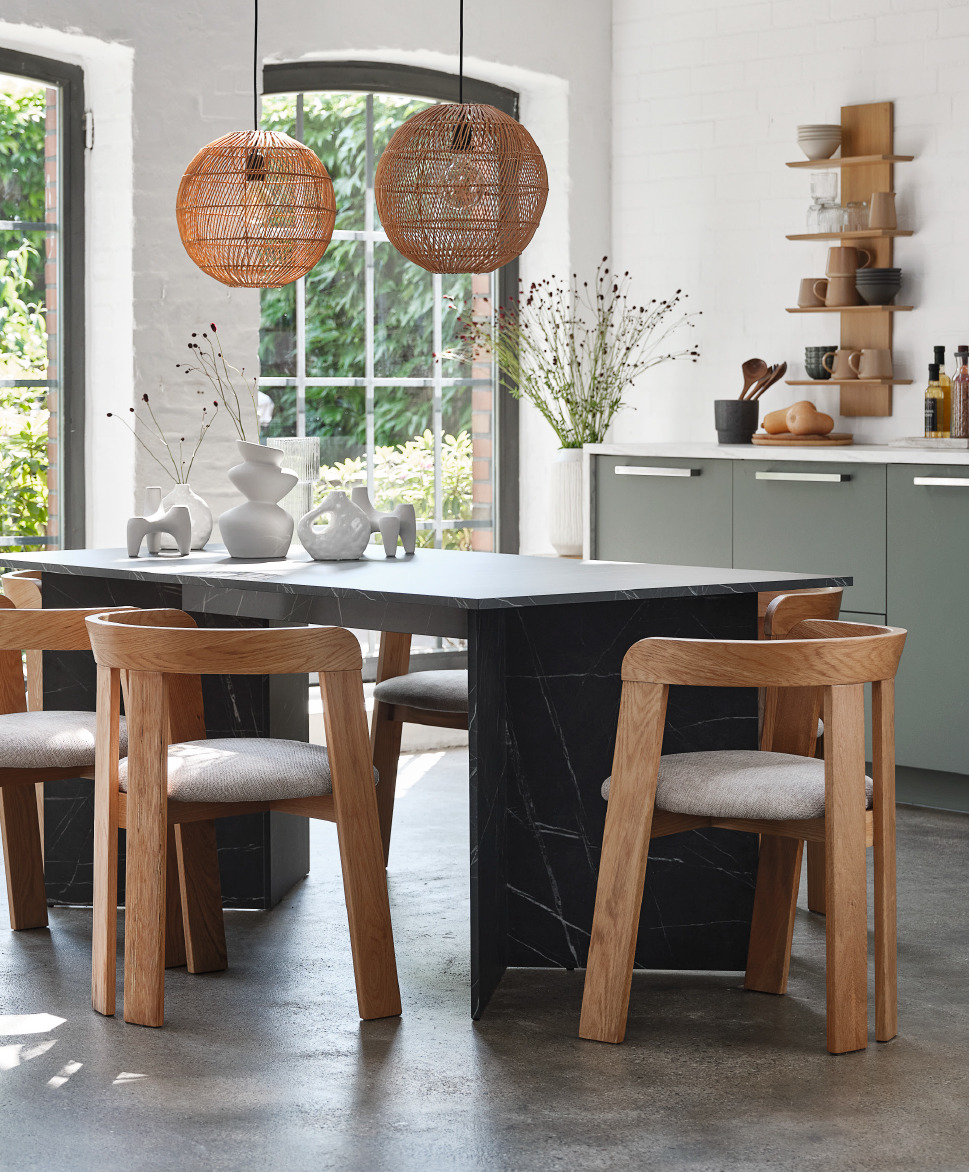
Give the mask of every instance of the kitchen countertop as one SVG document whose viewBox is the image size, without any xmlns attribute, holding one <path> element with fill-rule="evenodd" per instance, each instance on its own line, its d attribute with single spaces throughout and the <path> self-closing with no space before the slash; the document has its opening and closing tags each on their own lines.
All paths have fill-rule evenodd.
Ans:
<svg viewBox="0 0 970 1172">
<path fill-rule="evenodd" d="M 967 449 L 946 448 L 892 447 L 880 445 L 852 445 L 833 447 L 795 447 L 740 445 L 722 445 L 714 443 L 671 442 L 667 443 L 612 443 L 585 445 L 583 451 L 595 455 L 666 458 L 833 462 L 840 463 L 869 463 L 937 465 L 970 465 L 970 454 Z"/>
</svg>

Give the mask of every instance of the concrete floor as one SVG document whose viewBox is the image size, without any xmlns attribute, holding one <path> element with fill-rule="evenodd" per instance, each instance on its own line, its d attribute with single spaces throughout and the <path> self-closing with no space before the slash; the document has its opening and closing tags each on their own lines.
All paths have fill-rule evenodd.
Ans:
<svg viewBox="0 0 970 1172">
<path fill-rule="evenodd" d="M 54 909 L 50 930 L 12 934 L 0 912 L 0 1169 L 53 1169 L 340 1169 L 348 1172 L 567 1169 L 860 1169 L 965 1169 L 967 819 L 962 815 L 900 809 L 900 1038 L 838 1059 L 824 1050 L 824 924 L 819 918 L 799 912 L 789 995 L 782 998 L 743 993 L 739 974 L 636 974 L 626 1044 L 613 1048 L 576 1039 L 583 973 L 532 970 L 509 973 L 481 1022 L 468 1020 L 466 756 L 454 751 L 413 756 L 403 764 L 390 882 L 404 1010 L 400 1021 L 358 1021 L 332 826 L 315 827 L 312 875 L 272 913 L 234 912 L 227 917 L 231 970 L 198 978 L 178 969 L 167 976 L 167 1025 L 157 1031 L 99 1017 L 88 1007 L 90 912 Z"/>
</svg>

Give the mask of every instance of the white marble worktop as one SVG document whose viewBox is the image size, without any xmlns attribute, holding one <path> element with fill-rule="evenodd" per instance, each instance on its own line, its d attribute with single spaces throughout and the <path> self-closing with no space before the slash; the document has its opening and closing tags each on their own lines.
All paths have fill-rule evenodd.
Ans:
<svg viewBox="0 0 970 1172">
<path fill-rule="evenodd" d="M 611 443 L 584 445 L 584 451 L 593 455 L 664 458 L 799 461 L 939 465 L 968 465 L 970 458 L 967 448 L 927 448 L 912 446 L 903 447 L 859 444 L 829 447 L 730 445 L 711 443 L 672 442 L 668 443 Z"/>
</svg>

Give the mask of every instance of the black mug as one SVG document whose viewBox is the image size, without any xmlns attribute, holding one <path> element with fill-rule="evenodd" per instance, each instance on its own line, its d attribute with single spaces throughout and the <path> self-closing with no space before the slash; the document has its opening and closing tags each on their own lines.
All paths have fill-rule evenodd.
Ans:
<svg viewBox="0 0 970 1172">
<path fill-rule="evenodd" d="M 759 405 L 756 400 L 715 400 L 715 424 L 719 444 L 749 444 L 758 425 Z"/>
</svg>

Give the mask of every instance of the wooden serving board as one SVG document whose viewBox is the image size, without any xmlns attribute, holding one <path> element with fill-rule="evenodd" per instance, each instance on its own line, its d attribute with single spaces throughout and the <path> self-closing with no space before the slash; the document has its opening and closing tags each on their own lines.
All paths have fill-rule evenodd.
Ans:
<svg viewBox="0 0 970 1172">
<path fill-rule="evenodd" d="M 854 443 L 852 433 L 832 433 L 825 435 L 795 435 L 788 433 L 770 435 L 763 433 L 759 433 L 752 436 L 752 444 L 759 446 L 845 446 Z"/>
</svg>

